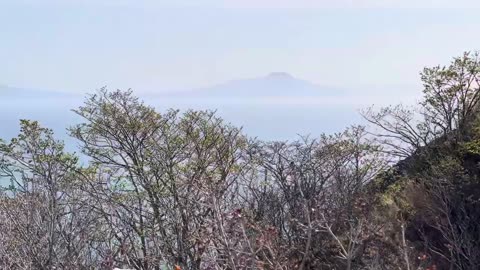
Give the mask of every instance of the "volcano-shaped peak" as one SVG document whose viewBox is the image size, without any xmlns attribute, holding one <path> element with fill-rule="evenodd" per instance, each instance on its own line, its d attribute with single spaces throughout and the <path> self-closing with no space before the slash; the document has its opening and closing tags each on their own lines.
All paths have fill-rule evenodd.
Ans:
<svg viewBox="0 0 480 270">
<path fill-rule="evenodd" d="M 338 89 L 331 87 L 321 86 L 293 76 L 286 72 L 274 72 L 260 77 L 233 80 L 213 86 L 190 91 L 185 91 L 180 94 L 190 98 L 237 98 L 254 99 L 266 97 L 283 98 L 287 97 L 292 98 L 318 97 L 335 96 L 339 93 Z"/>
<path fill-rule="evenodd" d="M 266 78 L 279 79 L 294 79 L 294 77 L 288 73 L 286 72 L 272 72 L 266 76 L 268 77 Z"/>
</svg>

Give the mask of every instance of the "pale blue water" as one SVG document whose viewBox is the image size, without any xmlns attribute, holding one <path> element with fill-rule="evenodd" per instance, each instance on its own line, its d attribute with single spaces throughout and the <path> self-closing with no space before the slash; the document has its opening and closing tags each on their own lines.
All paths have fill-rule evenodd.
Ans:
<svg viewBox="0 0 480 270">
<path fill-rule="evenodd" d="M 252 104 L 234 103 L 230 104 L 180 103 L 173 103 L 159 99 L 157 100 L 149 100 L 148 104 L 153 105 L 161 112 L 169 108 L 191 109 L 208 109 L 217 111 L 217 115 L 237 126 L 242 126 L 245 133 L 263 140 L 291 140 L 297 138 L 297 134 L 317 136 L 323 132 L 330 133 L 338 131 L 349 125 L 362 122 L 358 112 L 359 106 L 354 106 L 334 104 L 330 105 L 310 104 L 305 105 L 291 104 Z M 82 100 L 60 99 L 40 99 L 32 100 L 0 101 L 0 117 L 1 121 L 0 132 L 0 138 L 10 138 L 18 133 L 18 127 L 19 119 L 25 119 L 38 120 L 42 125 L 53 129 L 59 138 L 67 140 L 66 131 L 67 127 L 79 122 L 80 118 L 71 110 L 81 104 Z"/>
<path fill-rule="evenodd" d="M 299 134 L 317 137 L 323 132 L 328 133 L 339 132 L 349 125 L 361 123 L 361 118 L 357 111 L 360 106 L 333 104 L 309 104 L 305 105 L 293 104 L 266 104 L 255 102 L 218 103 L 212 102 L 179 102 L 172 100 L 159 99 L 148 100 L 148 104 L 156 107 L 159 112 L 164 111 L 169 108 L 188 109 L 216 109 L 218 115 L 237 126 L 242 126 L 244 133 L 262 140 L 292 140 L 297 139 Z M 53 129 L 58 139 L 64 140 L 68 151 L 78 151 L 78 143 L 67 135 L 66 128 L 82 120 L 71 110 L 82 104 L 82 99 L 65 98 L 33 99 L 22 100 L 18 99 L 0 100 L 0 138 L 7 140 L 17 135 L 19 131 L 19 119 L 38 120 L 42 125 Z"/>
</svg>

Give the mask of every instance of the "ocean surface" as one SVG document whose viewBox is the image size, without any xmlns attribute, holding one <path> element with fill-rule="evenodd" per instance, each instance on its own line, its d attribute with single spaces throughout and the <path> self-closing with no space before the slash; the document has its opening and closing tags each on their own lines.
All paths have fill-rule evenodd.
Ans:
<svg viewBox="0 0 480 270">
<path fill-rule="evenodd" d="M 226 121 L 243 128 L 244 134 L 264 140 L 294 140 L 300 135 L 319 136 L 322 132 L 329 133 L 340 131 L 349 125 L 363 123 L 358 110 L 367 106 L 346 104 L 322 104 L 314 103 L 306 104 L 266 102 L 246 102 L 183 101 L 167 100 L 159 98 L 148 100 L 147 104 L 155 107 L 159 112 L 163 112 L 170 108 L 174 108 L 182 110 L 190 109 L 209 110 L 215 110 L 217 115 L 221 117 Z M 19 133 L 19 119 L 37 120 L 44 126 L 53 129 L 58 138 L 67 140 L 66 128 L 82 121 L 72 110 L 82 104 L 83 99 L 64 98 L 50 99 L 35 99 L 19 100 L 12 99 L 0 100 L 0 138 L 8 139 Z"/>
<path fill-rule="evenodd" d="M 163 112 L 170 108 L 176 108 L 182 110 L 190 109 L 209 110 L 216 110 L 216 114 L 232 124 L 242 128 L 245 134 L 263 140 L 287 140 L 291 141 L 305 135 L 317 137 L 322 133 L 330 133 L 339 132 L 348 126 L 354 124 L 359 124 L 363 122 L 358 110 L 365 106 L 361 105 L 343 104 L 328 101 L 322 102 L 305 102 L 301 105 L 297 102 L 281 101 L 246 101 L 192 100 L 182 100 L 155 98 L 148 100 L 147 104 L 155 107 L 159 112 Z M 82 104 L 83 98 L 61 98 L 13 99 L 0 99 L 0 138 L 8 141 L 19 133 L 19 119 L 38 120 L 42 126 L 53 129 L 57 138 L 63 140 L 68 151 L 79 152 L 78 142 L 67 134 L 67 128 L 83 120 L 71 110 Z"/>
</svg>

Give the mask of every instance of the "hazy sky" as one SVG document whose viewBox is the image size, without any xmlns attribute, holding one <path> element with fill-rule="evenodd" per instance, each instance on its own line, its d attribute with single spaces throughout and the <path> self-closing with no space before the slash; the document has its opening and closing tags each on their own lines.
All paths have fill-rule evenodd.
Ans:
<svg viewBox="0 0 480 270">
<path fill-rule="evenodd" d="M 273 71 L 284 71 L 319 84 L 352 87 L 359 85 L 419 85 L 418 73 L 425 66 L 448 63 L 453 56 L 460 55 L 463 51 L 480 49 L 480 21 L 478 1 L 437 1 L 405 0 L 401 1 L 321 0 L 312 1 L 302 0 L 173 0 L 169 1 L 127 0 L 0 0 L 0 84 L 22 87 L 85 92 L 106 85 L 117 88 L 133 88 L 142 92 L 202 87 L 232 79 L 262 76 Z M 380 91 L 388 91 L 388 87 L 379 87 Z"/>
</svg>

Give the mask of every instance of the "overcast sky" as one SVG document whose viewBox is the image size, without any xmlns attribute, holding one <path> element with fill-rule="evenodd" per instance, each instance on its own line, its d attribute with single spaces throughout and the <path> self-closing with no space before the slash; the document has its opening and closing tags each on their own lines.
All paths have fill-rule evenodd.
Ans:
<svg viewBox="0 0 480 270">
<path fill-rule="evenodd" d="M 262 76 L 273 71 L 285 71 L 297 77 L 321 84 L 353 88 L 359 85 L 376 85 L 380 91 L 389 91 L 388 85 L 419 85 L 418 73 L 425 66 L 448 63 L 452 57 L 460 55 L 463 51 L 480 49 L 480 30 L 479 1 L 438 1 L 404 0 L 400 1 L 322 0 L 174 0 L 168 1 L 156 0 L 0 0 L 0 84 L 30 88 L 85 92 L 107 85 L 113 88 L 133 88 L 142 92 L 203 87 L 233 79 Z"/>
</svg>

